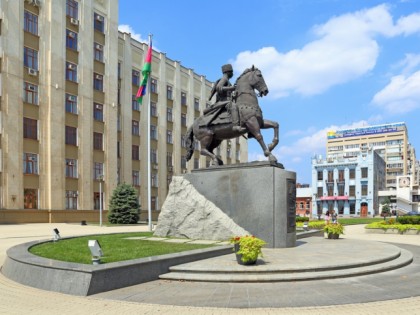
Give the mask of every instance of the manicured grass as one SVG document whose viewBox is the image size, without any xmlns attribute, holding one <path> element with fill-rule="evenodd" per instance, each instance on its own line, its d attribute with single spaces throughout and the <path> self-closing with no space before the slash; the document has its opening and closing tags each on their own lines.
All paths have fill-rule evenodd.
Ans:
<svg viewBox="0 0 420 315">
<path fill-rule="evenodd" d="M 374 222 L 370 224 L 365 227 L 367 229 L 381 229 L 385 230 L 390 229 L 395 229 L 400 230 L 398 231 L 402 233 L 405 231 L 409 229 L 415 229 L 420 230 L 420 225 L 416 224 L 404 224 L 392 222 L 382 220 L 379 222 Z"/>
<path fill-rule="evenodd" d="M 367 224 L 383 221 L 383 218 L 342 218 L 338 217 L 338 222 L 344 225 L 348 225 Z M 323 229 L 325 222 L 324 220 L 310 220 L 308 224 L 309 228 L 314 229 Z M 297 227 L 301 227 L 303 226 L 303 222 L 297 222 Z"/>
<path fill-rule="evenodd" d="M 101 246 L 104 255 L 101 259 L 101 263 L 107 263 L 160 255 L 180 252 L 185 251 L 210 247 L 213 245 L 206 245 L 182 243 L 171 243 L 154 241 L 125 239 L 129 237 L 152 236 L 152 232 L 141 232 L 137 233 L 127 233 L 119 234 L 99 235 L 73 238 L 60 240 L 56 242 L 50 242 L 32 246 L 29 251 L 35 255 L 56 260 L 86 264 L 91 264 L 91 254 L 88 245 L 88 240 L 98 240 Z"/>
<path fill-rule="evenodd" d="M 341 224 L 346 225 L 368 224 L 375 222 L 383 221 L 383 218 L 379 217 L 375 218 L 338 218 L 338 220 Z"/>
</svg>

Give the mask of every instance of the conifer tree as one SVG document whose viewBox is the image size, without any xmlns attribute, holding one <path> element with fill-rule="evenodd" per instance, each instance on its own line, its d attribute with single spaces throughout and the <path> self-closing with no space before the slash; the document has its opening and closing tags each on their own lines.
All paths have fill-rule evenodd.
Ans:
<svg viewBox="0 0 420 315">
<path fill-rule="evenodd" d="M 140 206 L 138 200 L 136 191 L 133 186 L 123 183 L 117 186 L 113 192 L 110 202 L 108 216 L 108 221 L 113 224 L 134 224 L 138 222 L 139 218 Z"/>
</svg>

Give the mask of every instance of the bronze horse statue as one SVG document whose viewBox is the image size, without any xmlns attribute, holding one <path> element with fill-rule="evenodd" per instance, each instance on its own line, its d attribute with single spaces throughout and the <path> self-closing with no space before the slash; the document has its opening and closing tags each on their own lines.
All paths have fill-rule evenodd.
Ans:
<svg viewBox="0 0 420 315">
<path fill-rule="evenodd" d="M 268 89 L 260 70 L 252 66 L 252 68 L 247 69 L 237 78 L 233 101 L 236 102 L 239 112 L 241 131 L 236 131 L 232 130 L 233 125 L 229 114 L 226 110 L 220 114 L 218 118 L 213 121 L 207 126 L 205 122 L 206 120 L 203 115 L 194 120 L 193 125 L 188 128 L 186 135 L 186 141 L 187 151 L 186 158 L 188 162 L 191 158 L 194 150 L 194 137 L 201 143 L 201 155 L 207 156 L 212 159 L 211 165 L 223 165 L 223 161 L 213 153 L 213 150 L 218 147 L 223 140 L 234 138 L 247 134 L 251 138 L 255 138 L 259 143 L 265 155 L 271 163 L 277 164 L 277 158 L 270 152 L 275 148 L 279 141 L 278 139 L 279 127 L 278 123 L 274 121 L 263 119 L 262 112 L 259 106 L 257 96 L 255 89 L 259 92 L 258 96 L 262 97 L 268 94 Z M 270 128 L 274 129 L 274 137 L 271 143 L 267 146 L 264 141 L 260 130 Z"/>
</svg>

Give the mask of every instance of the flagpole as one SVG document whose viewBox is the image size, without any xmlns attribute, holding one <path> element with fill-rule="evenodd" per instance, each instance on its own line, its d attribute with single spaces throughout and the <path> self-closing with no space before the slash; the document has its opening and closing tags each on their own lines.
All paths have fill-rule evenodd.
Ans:
<svg viewBox="0 0 420 315">
<path fill-rule="evenodd" d="M 148 141 L 147 142 L 147 177 L 148 183 L 147 187 L 148 213 L 148 225 L 149 231 L 152 231 L 152 223 L 151 200 L 151 189 L 152 191 L 151 184 L 151 130 L 150 132 L 151 126 L 151 104 L 150 81 L 150 75 L 149 75 L 147 84 L 147 88 L 149 91 L 148 96 L 147 125 L 147 137 Z M 149 46 L 150 48 L 151 39 L 152 35 L 150 33 L 149 35 Z"/>
</svg>

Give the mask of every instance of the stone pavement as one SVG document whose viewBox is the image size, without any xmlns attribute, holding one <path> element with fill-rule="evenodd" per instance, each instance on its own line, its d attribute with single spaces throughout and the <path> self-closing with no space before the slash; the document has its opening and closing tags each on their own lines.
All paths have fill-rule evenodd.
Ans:
<svg viewBox="0 0 420 315">
<path fill-rule="evenodd" d="M 394 299 L 392 292 L 387 292 L 389 300 L 376 302 L 323 306 L 272 308 L 222 308 L 182 306 L 149 304 L 117 300 L 103 299 L 95 296 L 81 297 L 67 295 L 35 289 L 18 284 L 6 278 L 0 274 L 0 313 L 5 315 L 38 314 L 46 315 L 53 314 L 170 314 L 262 314 L 324 314 L 328 313 L 343 314 L 420 314 L 420 297 L 412 297 L 401 299 Z M 4 261 L 7 248 L 22 243 L 40 239 L 52 239 L 52 228 L 58 228 L 63 237 L 70 236 L 103 233 L 109 233 L 135 231 L 146 231 L 148 226 L 111 227 L 85 226 L 66 224 L 25 224 L 21 225 L 0 225 L 0 264 Z M 362 226 L 351 226 L 346 228 L 346 233 L 343 237 L 350 239 L 365 240 L 372 240 L 420 246 L 420 236 L 414 235 L 365 234 Z M 245 292 L 252 293 L 252 287 Z M 397 292 L 399 283 L 395 283 Z M 350 295 L 356 292 L 345 292 Z M 416 291 L 412 295 L 420 293 Z M 278 291 L 279 296 L 283 293 Z"/>
</svg>

